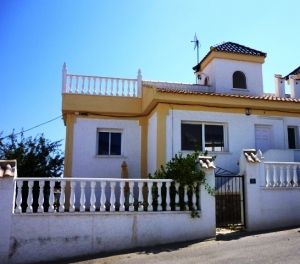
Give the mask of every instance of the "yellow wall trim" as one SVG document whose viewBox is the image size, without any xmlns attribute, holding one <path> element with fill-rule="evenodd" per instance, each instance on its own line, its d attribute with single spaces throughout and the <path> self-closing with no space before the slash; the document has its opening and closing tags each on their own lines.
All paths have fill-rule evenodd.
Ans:
<svg viewBox="0 0 300 264">
<path fill-rule="evenodd" d="M 148 168 L 147 169 L 148 146 L 148 117 L 143 117 L 139 119 L 139 124 L 141 128 L 141 159 L 140 157 L 141 163 L 141 178 L 148 178 L 148 172 L 147 174 Z"/>
<path fill-rule="evenodd" d="M 65 117 L 66 127 L 66 131 L 65 150 L 64 169 L 64 177 L 71 177 L 72 175 L 72 171 L 73 151 L 73 141 L 74 129 L 74 125 L 76 121 L 76 116 L 71 114 L 67 114 Z"/>
<path fill-rule="evenodd" d="M 167 137 L 166 130 L 166 120 L 168 113 L 169 115 L 170 106 L 167 104 L 158 104 L 155 110 L 156 110 L 157 116 L 157 142 L 156 165 L 157 169 L 161 167 L 160 166 L 165 164 L 166 160 L 166 135 Z"/>
</svg>

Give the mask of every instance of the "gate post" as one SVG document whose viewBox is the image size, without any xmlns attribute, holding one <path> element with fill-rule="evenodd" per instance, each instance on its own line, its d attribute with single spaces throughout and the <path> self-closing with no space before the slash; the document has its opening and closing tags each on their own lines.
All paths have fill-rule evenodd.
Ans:
<svg viewBox="0 0 300 264">
<path fill-rule="evenodd" d="M 209 233 L 208 234 L 207 237 L 211 237 L 215 236 L 216 232 L 216 223 L 215 202 L 215 197 L 213 194 L 209 194 L 204 185 L 202 183 L 201 187 L 200 196 L 201 218 L 203 218 L 206 224 L 205 231 Z M 204 169 L 207 184 L 214 190 L 215 188 L 215 173 L 214 168 L 213 168 Z"/>
<path fill-rule="evenodd" d="M 8 263 L 8 259 L 10 247 L 11 226 L 14 198 L 14 175 L 16 175 L 16 161 L 0 161 L 0 220 L 0 232 L 1 236 L 0 243 L 0 263 L 4 263 L 4 264 Z"/>
<path fill-rule="evenodd" d="M 261 179 L 260 179 L 263 174 L 263 163 L 246 163 L 245 170 L 244 186 L 245 188 L 245 211 L 246 225 L 247 223 L 246 229 L 249 231 L 256 231 L 260 229 L 260 206 L 261 200 L 260 183 Z"/>
</svg>

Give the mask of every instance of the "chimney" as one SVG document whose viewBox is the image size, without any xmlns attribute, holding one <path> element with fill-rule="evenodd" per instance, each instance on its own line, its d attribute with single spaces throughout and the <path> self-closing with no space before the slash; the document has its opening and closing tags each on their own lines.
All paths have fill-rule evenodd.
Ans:
<svg viewBox="0 0 300 264">
<path fill-rule="evenodd" d="M 285 97 L 285 81 L 281 74 L 276 74 L 274 75 L 275 83 L 275 96 L 278 97 Z"/>
<path fill-rule="evenodd" d="M 298 78 L 297 80 L 297 75 L 289 75 L 289 82 L 291 94 L 291 98 L 293 98 L 300 99 L 300 81 Z"/>
</svg>

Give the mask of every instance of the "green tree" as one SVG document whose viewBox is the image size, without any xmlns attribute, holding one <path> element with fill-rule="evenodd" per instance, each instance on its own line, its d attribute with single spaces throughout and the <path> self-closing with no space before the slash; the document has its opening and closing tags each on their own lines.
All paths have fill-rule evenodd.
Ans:
<svg viewBox="0 0 300 264">
<path fill-rule="evenodd" d="M 58 177 L 62 174 L 63 168 L 63 164 L 64 160 L 63 153 L 60 148 L 61 146 L 61 141 L 57 141 L 53 142 L 45 138 L 43 134 L 39 135 L 35 137 L 29 137 L 25 138 L 23 134 L 19 135 L 12 133 L 9 137 L 0 138 L 0 159 L 16 159 L 17 161 L 18 177 Z"/>
</svg>

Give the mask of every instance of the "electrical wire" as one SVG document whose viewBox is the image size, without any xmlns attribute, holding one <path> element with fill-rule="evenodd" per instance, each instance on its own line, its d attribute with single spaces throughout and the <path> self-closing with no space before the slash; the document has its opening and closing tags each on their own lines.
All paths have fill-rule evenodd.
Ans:
<svg viewBox="0 0 300 264">
<path fill-rule="evenodd" d="M 7 138 L 11 136 L 12 135 L 19 135 L 34 129 L 44 125 L 52 122 L 62 117 L 62 115 L 61 115 L 59 116 L 58 116 L 45 122 L 39 124 L 30 128 L 23 130 L 17 133 L 12 133 L 4 137 L 0 138 L 0 140 L 6 139 Z"/>
</svg>

